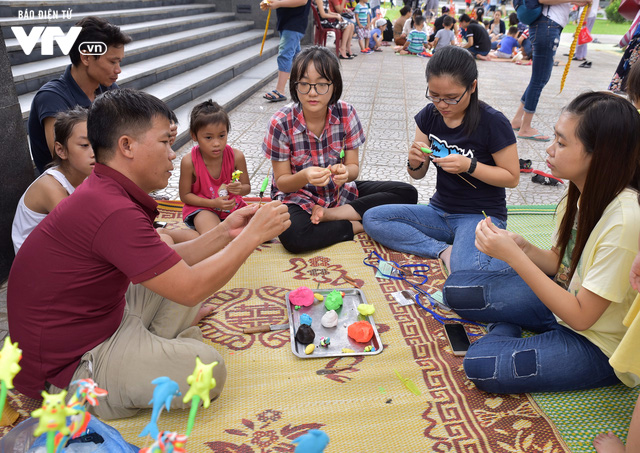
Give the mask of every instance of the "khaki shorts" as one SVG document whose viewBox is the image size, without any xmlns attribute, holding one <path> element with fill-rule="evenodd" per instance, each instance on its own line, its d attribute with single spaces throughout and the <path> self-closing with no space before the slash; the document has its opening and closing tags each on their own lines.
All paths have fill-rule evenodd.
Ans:
<svg viewBox="0 0 640 453">
<path fill-rule="evenodd" d="M 92 413 L 106 420 L 133 416 L 142 408 L 149 408 L 155 386 L 150 382 L 159 376 L 166 376 L 178 383 L 183 397 L 189 389 L 186 379 L 193 372 L 197 355 L 205 365 L 217 360 L 218 364 L 212 370 L 217 386 L 209 392 L 212 400 L 219 396 L 226 382 L 226 366 L 220 354 L 211 346 L 203 343 L 201 330 L 196 326 L 190 326 L 201 305 L 190 307 L 183 306 L 164 298 L 140 285 L 131 285 L 125 295 L 127 303 L 122 321 L 116 332 L 108 339 L 83 355 L 72 379 L 92 378 L 99 387 L 108 390 L 108 396 L 99 399 L 99 405 L 90 409 Z M 189 408 L 191 403 L 184 404 L 180 396 L 172 401 L 172 408 Z M 51 387 L 48 392 L 53 393 L 58 389 Z"/>
</svg>

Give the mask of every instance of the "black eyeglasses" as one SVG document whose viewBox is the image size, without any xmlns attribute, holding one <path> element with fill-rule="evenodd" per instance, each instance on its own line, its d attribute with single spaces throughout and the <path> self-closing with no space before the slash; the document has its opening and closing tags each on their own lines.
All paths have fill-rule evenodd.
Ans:
<svg viewBox="0 0 640 453">
<path fill-rule="evenodd" d="M 295 85 L 297 91 L 301 94 L 308 94 L 313 86 L 318 95 L 323 95 L 329 91 L 329 87 L 333 84 L 331 83 L 317 83 L 313 84 L 305 82 L 296 82 Z"/>
<path fill-rule="evenodd" d="M 469 88 L 468 86 L 458 99 L 454 99 L 437 97 L 430 96 L 428 87 L 427 88 L 425 95 L 426 99 L 427 99 L 436 104 L 442 101 L 449 105 L 454 105 L 458 104 L 467 92 Z"/>
</svg>

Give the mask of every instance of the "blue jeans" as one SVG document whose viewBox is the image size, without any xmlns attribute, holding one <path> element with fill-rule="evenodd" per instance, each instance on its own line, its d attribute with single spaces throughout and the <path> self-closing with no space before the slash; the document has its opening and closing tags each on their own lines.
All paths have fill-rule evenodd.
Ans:
<svg viewBox="0 0 640 453">
<path fill-rule="evenodd" d="M 277 58 L 278 71 L 290 73 L 294 57 L 301 51 L 300 42 L 304 36 L 304 34 L 289 30 L 282 30 L 280 33 L 280 37 L 279 50 Z"/>
<path fill-rule="evenodd" d="M 488 326 L 489 332 L 471 345 L 464 359 L 463 364 L 466 375 L 481 390 L 493 393 L 516 393 L 581 390 L 612 385 L 620 382 L 609 364 L 607 356 L 595 345 L 578 333 L 557 323 L 555 316 L 538 298 L 517 273 L 511 269 L 505 272 L 466 271 L 451 273 L 443 288 L 444 302 L 463 318 L 483 322 L 495 323 Z M 523 328 L 539 333 L 526 339 L 521 336 Z"/>
<path fill-rule="evenodd" d="M 387 205 L 373 208 L 367 211 L 363 217 L 363 225 L 366 232 L 376 241 L 392 249 L 428 258 L 437 258 L 448 246 L 453 245 L 450 267 L 450 271 L 473 269 L 493 270 L 497 271 L 507 269 L 508 265 L 481 252 L 475 246 L 475 227 L 485 217 L 481 214 L 451 214 L 430 205 Z M 506 228 L 506 221 L 492 219 L 495 225 L 502 229 Z"/>
<path fill-rule="evenodd" d="M 553 67 L 555 54 L 560 41 L 560 35 L 562 31 L 562 27 L 558 24 L 545 16 L 542 16 L 529 27 L 529 36 L 532 46 L 532 71 L 529 84 L 520 101 L 524 104 L 524 111 L 528 113 L 535 113 L 540 96 L 543 89 L 549 81 Z"/>
</svg>

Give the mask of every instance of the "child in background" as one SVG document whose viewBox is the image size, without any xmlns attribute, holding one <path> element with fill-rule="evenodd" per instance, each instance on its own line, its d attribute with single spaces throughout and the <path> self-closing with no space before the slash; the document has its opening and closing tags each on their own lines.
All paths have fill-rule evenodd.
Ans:
<svg viewBox="0 0 640 453">
<path fill-rule="evenodd" d="M 424 31 L 425 18 L 421 15 L 414 18 L 414 29 L 408 34 L 407 41 L 399 52 L 402 55 L 411 54 L 416 55 L 420 55 L 424 53 L 428 42 L 428 34 Z"/>
<path fill-rule="evenodd" d="M 500 59 L 507 59 L 511 60 L 513 56 L 513 49 L 518 47 L 518 40 L 515 38 L 518 32 L 517 27 L 513 26 L 509 28 L 506 36 L 500 41 L 500 45 L 498 49 L 490 52 L 491 57 L 496 57 Z"/>
<path fill-rule="evenodd" d="M 422 16 L 420 9 L 416 9 L 411 15 L 410 19 L 406 20 L 403 26 L 401 38 L 404 38 L 404 42 L 400 45 L 394 47 L 394 52 L 399 52 L 403 47 L 407 40 L 409 33 L 414 29 L 415 19 L 420 16 Z"/>
<path fill-rule="evenodd" d="M 434 53 L 439 50 L 449 45 L 455 45 L 455 35 L 453 29 L 454 19 L 450 16 L 446 15 L 443 20 L 443 24 L 444 28 L 438 31 L 435 36 L 433 44 Z"/>
<path fill-rule="evenodd" d="M 375 27 L 369 33 L 369 48 L 374 51 L 381 52 L 383 33 L 386 29 L 387 23 L 385 19 L 377 19 L 375 23 Z"/>
<path fill-rule="evenodd" d="M 371 51 L 366 45 L 366 41 L 368 38 L 368 31 L 371 24 L 370 11 L 368 3 L 368 0 L 359 0 L 359 1 L 354 10 L 359 45 L 361 49 L 361 53 L 370 53 Z"/>
<path fill-rule="evenodd" d="M 262 147 L 266 157 L 271 160 L 273 168 L 271 196 L 287 205 L 290 214 L 291 226 L 279 236 L 282 245 L 291 253 L 301 253 L 322 248 L 339 242 L 352 240 L 355 234 L 363 231 L 361 220 L 367 209 L 384 204 L 417 203 L 417 192 L 413 186 L 400 182 L 356 181 L 359 173 L 358 148 L 366 141 L 362 126 L 354 107 L 341 100 L 342 82 L 338 58 L 325 47 L 314 46 L 303 50 L 293 62 L 290 84 L 290 95 L 295 102 L 284 107 L 273 115 Z"/>
<path fill-rule="evenodd" d="M 191 153 L 182 157 L 179 184 L 180 199 L 185 203 L 183 210 L 183 218 L 186 225 L 201 235 L 212 229 L 236 209 L 246 206 L 242 196 L 250 193 L 250 183 L 248 178 L 245 158 L 242 152 L 229 146 L 227 142 L 230 125 L 229 117 L 219 104 L 209 100 L 195 106 L 190 115 L 190 134 L 197 145 L 192 148 Z M 235 171 L 241 171 L 239 177 L 232 177 Z"/>
<path fill-rule="evenodd" d="M 89 176 L 95 164 L 95 157 L 87 136 L 87 110 L 81 107 L 77 107 L 71 110 L 57 114 L 54 126 L 54 159 L 50 167 L 29 186 L 19 201 L 12 226 L 12 239 L 16 255 L 27 237 L 44 218 L 65 198 L 72 194 L 76 188 Z"/>
</svg>

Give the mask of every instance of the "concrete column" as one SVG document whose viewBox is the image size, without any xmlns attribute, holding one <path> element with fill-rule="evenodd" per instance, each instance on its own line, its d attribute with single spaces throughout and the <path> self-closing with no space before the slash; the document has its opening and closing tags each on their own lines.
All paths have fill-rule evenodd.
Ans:
<svg viewBox="0 0 640 453">
<path fill-rule="evenodd" d="M 14 257 L 13 246 L 11 239 L 11 228 L 16 206 L 21 196 L 33 179 L 34 171 L 27 141 L 27 134 L 23 123 L 21 111 L 16 92 L 6 47 L 2 31 L 0 28 L 0 123 L 2 127 L 2 135 L 0 139 L 0 193 L 0 283 L 7 278 Z"/>
</svg>

